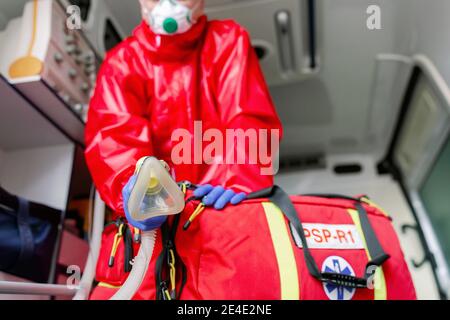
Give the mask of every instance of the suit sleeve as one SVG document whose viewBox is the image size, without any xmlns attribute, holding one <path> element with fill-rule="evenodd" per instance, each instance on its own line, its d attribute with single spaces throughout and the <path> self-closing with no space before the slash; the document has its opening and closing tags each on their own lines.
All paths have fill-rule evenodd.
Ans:
<svg viewBox="0 0 450 320">
<path fill-rule="evenodd" d="M 265 155 L 274 155 L 274 159 L 277 158 L 278 146 L 282 136 L 282 126 L 275 109 L 256 55 L 247 32 L 239 27 L 234 35 L 225 42 L 222 57 L 218 62 L 219 68 L 217 83 L 217 99 L 222 121 L 226 130 L 232 129 L 239 136 L 238 130 L 245 135 L 254 138 L 256 133 L 256 142 L 257 149 L 255 149 L 255 141 L 244 144 L 235 141 L 234 148 L 236 164 L 227 165 L 226 186 L 247 192 L 258 190 L 273 185 L 273 175 L 265 173 L 261 170 L 274 164 L 273 169 L 277 170 L 276 165 L 272 160 L 268 165 Z M 267 137 L 260 136 L 267 131 Z M 227 158 L 230 153 L 227 149 Z M 243 165 L 243 156 L 245 160 Z"/>
<path fill-rule="evenodd" d="M 130 70 L 131 63 L 127 63 L 127 59 L 123 57 L 110 56 L 103 64 L 99 73 L 96 88 L 91 102 L 86 129 L 86 146 L 85 157 L 95 184 L 102 198 L 109 207 L 119 214 L 123 214 L 123 208 L 122 189 L 133 173 L 136 162 L 142 157 L 152 155 L 151 134 L 148 119 L 144 111 L 149 99 L 146 95 L 145 85 L 142 79 Z"/>
</svg>

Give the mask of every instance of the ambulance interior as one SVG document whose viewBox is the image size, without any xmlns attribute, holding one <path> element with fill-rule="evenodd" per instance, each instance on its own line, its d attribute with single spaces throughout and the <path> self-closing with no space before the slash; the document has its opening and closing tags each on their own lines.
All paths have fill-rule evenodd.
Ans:
<svg viewBox="0 0 450 320">
<path fill-rule="evenodd" d="M 207 13 L 210 19 L 234 19 L 247 28 L 250 33 L 275 104 L 284 126 L 284 134 L 280 154 L 280 169 L 275 182 L 291 194 L 341 194 L 351 196 L 364 194 L 391 215 L 413 278 L 419 299 L 447 299 L 450 289 L 450 77 L 449 2 L 441 0 L 207 0 Z M 68 281 L 64 266 L 81 265 L 92 283 L 93 269 L 89 264 L 89 241 L 99 240 L 90 230 L 98 212 L 105 209 L 95 192 L 83 156 L 83 135 L 87 98 L 71 92 L 70 80 L 78 81 L 77 71 L 64 69 L 59 63 L 51 67 L 48 75 L 10 80 L 7 70 L 13 61 L 26 51 L 29 35 L 24 26 L 31 24 L 29 0 L 1 0 L 0 5 L 0 186 L 9 192 L 52 209 L 59 227 L 46 271 L 40 278 L 28 279 L 2 272 L 0 278 L 0 299 L 48 299 L 50 295 L 63 299 L 71 298 L 77 290 L 66 291 L 57 285 Z M 87 92 L 95 79 L 95 73 L 106 51 L 130 34 L 141 18 L 138 1 L 106 0 L 63 0 L 57 14 L 51 8 L 39 34 L 35 54 L 50 64 L 59 59 L 57 52 L 49 60 L 44 48 L 48 45 L 59 50 L 87 50 L 84 74 L 80 84 Z M 79 5 L 83 25 L 79 33 L 85 47 L 73 49 L 69 40 L 52 36 L 65 26 L 58 20 L 69 4 Z M 45 294 L 41 287 L 25 286 L 34 283 L 54 283 L 53 294 Z M 39 0 L 43 7 L 50 5 L 47 0 Z M 22 282 L 24 287 L 10 286 Z M 89 199 L 96 198 L 95 205 Z"/>
</svg>

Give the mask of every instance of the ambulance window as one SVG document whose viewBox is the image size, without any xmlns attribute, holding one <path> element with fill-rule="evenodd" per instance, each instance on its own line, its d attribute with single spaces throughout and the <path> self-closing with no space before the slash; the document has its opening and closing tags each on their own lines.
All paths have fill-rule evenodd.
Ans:
<svg viewBox="0 0 450 320">
<path fill-rule="evenodd" d="M 429 174 L 420 190 L 420 195 L 442 248 L 448 265 L 450 265 L 450 137 L 447 142 L 434 165 L 431 169 Z"/>
</svg>

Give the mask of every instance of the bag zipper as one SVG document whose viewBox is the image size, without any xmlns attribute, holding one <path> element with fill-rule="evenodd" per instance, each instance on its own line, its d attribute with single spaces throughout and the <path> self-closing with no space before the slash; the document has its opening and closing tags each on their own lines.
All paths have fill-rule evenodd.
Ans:
<svg viewBox="0 0 450 320">
<path fill-rule="evenodd" d="M 132 233 L 127 223 L 122 218 L 118 218 L 118 219 L 107 224 L 106 224 L 105 228 L 111 225 L 116 225 L 117 230 L 111 251 L 110 257 L 109 258 L 108 265 L 111 269 L 114 266 L 116 254 L 121 240 L 123 239 L 124 243 L 124 269 L 125 273 L 131 272 L 132 268 L 132 261 L 134 257 L 133 242 L 133 238 Z"/>
</svg>

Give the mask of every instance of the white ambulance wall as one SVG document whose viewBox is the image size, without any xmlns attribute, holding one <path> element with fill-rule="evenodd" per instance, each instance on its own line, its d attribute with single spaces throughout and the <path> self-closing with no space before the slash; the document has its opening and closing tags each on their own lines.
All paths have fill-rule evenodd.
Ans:
<svg viewBox="0 0 450 320">
<path fill-rule="evenodd" d="M 30 0 L 1 0 L 0 3 L 0 30 L 1 30 L 5 27 L 7 22 L 12 18 L 20 16 L 23 10 L 24 4 Z"/>
<path fill-rule="evenodd" d="M 409 77 L 409 68 L 406 64 L 397 62 L 381 62 L 375 65 L 375 55 L 382 53 L 391 53 L 403 55 L 426 54 L 433 62 L 450 85 L 450 41 L 447 31 L 450 27 L 448 16 L 450 2 L 446 0 L 428 1 L 424 0 L 376 1 L 381 8 L 382 30 L 370 31 L 366 28 L 366 9 L 374 1 L 358 0 L 318 0 L 319 53 L 322 69 L 317 79 L 302 82 L 288 87 L 272 88 L 272 93 L 285 126 L 286 133 L 282 153 L 302 153 L 324 152 L 328 154 L 339 153 L 368 153 L 379 159 L 384 155 L 391 139 L 406 83 Z"/>
<path fill-rule="evenodd" d="M 105 1 L 111 10 L 111 12 L 117 20 L 120 26 L 123 31 L 127 36 L 132 34 L 133 29 L 141 22 L 141 15 L 139 3 L 137 0 L 130 1 L 116 0 L 99 0 L 101 1 Z"/>
<path fill-rule="evenodd" d="M 7 22 L 7 18 L 5 16 L 1 11 L 0 13 L 0 30 L 1 30 L 5 27 Z"/>
<path fill-rule="evenodd" d="M 31 149 L 25 149 L 9 151 L 0 150 L 0 185 L 10 192 L 30 200 L 61 210 L 65 210 L 67 201 L 74 154 L 74 148 L 72 144 L 54 146 Z"/>
<path fill-rule="evenodd" d="M 430 1 L 422 0 L 402 0 L 396 1 L 397 9 L 396 18 L 394 22 L 395 27 L 394 31 L 395 47 L 392 53 L 410 56 L 417 54 L 426 55 L 435 65 L 448 84 L 450 84 L 450 62 L 448 58 L 450 54 L 450 40 L 446 33 L 450 26 L 447 12 L 450 8 L 450 2 L 445 0 Z M 372 97 L 373 101 L 369 113 L 371 121 L 368 125 L 369 134 L 367 138 L 367 146 L 372 149 L 372 153 L 378 159 L 384 156 L 388 147 L 398 114 L 398 107 L 401 103 L 407 82 L 410 76 L 410 68 L 406 63 L 385 62 L 378 63 L 378 81 L 373 84 L 375 93 Z"/>
<path fill-rule="evenodd" d="M 321 70 L 317 78 L 284 87 L 270 89 L 285 127 L 284 153 L 309 153 L 316 152 L 335 153 L 362 152 L 373 149 L 367 145 L 366 135 L 370 114 L 371 101 L 374 79 L 376 55 L 380 53 L 405 52 L 405 44 L 397 42 L 408 28 L 397 29 L 408 24 L 408 17 L 402 14 L 402 9 L 395 1 L 385 0 L 376 2 L 381 8 L 382 30 L 368 30 L 366 23 L 368 17 L 366 10 L 374 2 L 369 0 L 318 0 L 317 4 L 318 18 L 318 41 Z"/>
<path fill-rule="evenodd" d="M 412 34 L 415 44 L 414 48 L 415 52 L 427 55 L 435 64 L 449 85 L 450 85 L 450 39 L 449 35 L 450 25 L 450 1 L 446 0 L 435 0 L 431 1 L 421 0 L 414 0 L 414 22 Z M 411 4 L 409 0 L 401 0 L 405 3 Z"/>
</svg>

